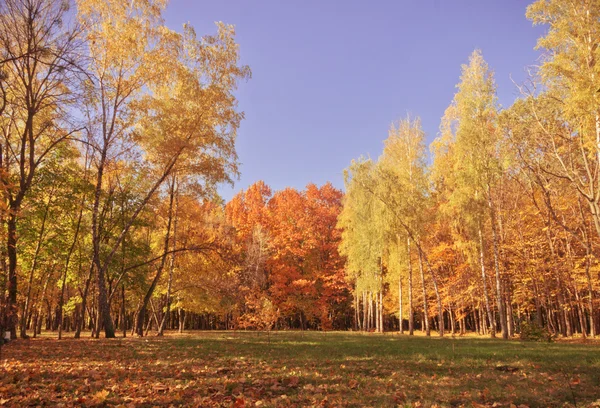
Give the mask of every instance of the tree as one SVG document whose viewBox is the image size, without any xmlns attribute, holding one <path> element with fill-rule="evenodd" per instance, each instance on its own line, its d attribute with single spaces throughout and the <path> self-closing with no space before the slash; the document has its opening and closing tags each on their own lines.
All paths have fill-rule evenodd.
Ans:
<svg viewBox="0 0 600 408">
<path fill-rule="evenodd" d="M 73 92 L 81 71 L 77 64 L 81 43 L 81 33 L 78 25 L 64 25 L 69 3 L 46 0 L 7 0 L 0 5 L 0 42 L 3 48 L 0 80 L 2 95 L 2 116 L 0 124 L 3 139 L 0 160 L 1 175 L 0 187 L 6 209 L 2 216 L 6 226 L 6 255 L 8 259 L 8 327 L 12 338 L 16 337 L 16 304 L 17 296 L 18 238 L 17 233 L 19 214 L 34 179 L 36 172 L 55 148 L 78 130 L 71 123 L 68 112 L 69 107 L 73 102 Z"/>
<path fill-rule="evenodd" d="M 343 208 L 338 219 L 338 226 L 342 231 L 340 247 L 340 252 L 346 259 L 346 273 L 348 280 L 354 285 L 355 299 L 355 319 L 359 328 L 366 331 L 380 324 L 373 325 L 372 300 L 373 294 L 378 292 L 382 289 L 381 268 L 381 260 L 383 251 L 384 225 L 384 204 L 371 193 L 376 189 L 375 164 L 371 161 L 362 158 L 352 162 L 349 168 L 344 171 L 346 192 L 343 203 Z M 359 293 L 362 297 L 362 319 L 359 310 L 360 304 Z"/>
<path fill-rule="evenodd" d="M 193 175 L 209 181 L 208 185 L 229 180 L 229 174 L 236 171 L 234 141 L 242 115 L 236 111 L 235 98 L 232 93 L 238 80 L 249 76 L 249 68 L 237 66 L 238 50 L 232 27 L 219 23 L 217 35 L 198 40 L 193 29 L 185 25 L 183 35 L 173 32 L 162 25 L 161 14 L 165 6 L 165 1 L 133 2 L 79 0 L 79 18 L 85 22 L 90 54 L 89 70 L 94 77 L 87 85 L 87 116 L 89 120 L 88 137 L 96 152 L 96 177 L 94 203 L 92 212 L 93 266 L 97 277 L 99 313 L 97 335 L 102 324 L 107 337 L 115 337 L 106 290 L 106 272 L 118 248 L 141 211 L 179 164 Z M 104 173 L 121 151 L 135 147 L 142 151 L 149 166 L 149 175 L 154 180 L 103 260 L 100 253 L 100 201 L 104 180 Z"/>
<path fill-rule="evenodd" d="M 379 160 L 381 195 L 387 204 L 393 206 L 389 222 L 385 224 L 388 228 L 392 243 L 397 242 L 394 246 L 400 247 L 402 241 L 406 242 L 406 266 L 408 285 L 409 315 L 409 334 L 413 335 L 414 325 L 413 287 L 411 245 L 418 244 L 418 250 L 420 260 L 423 256 L 421 242 L 425 237 L 426 214 L 428 210 L 427 198 L 429 189 L 426 171 L 424 135 L 419 117 L 412 119 L 408 115 L 407 118 L 399 121 L 397 126 L 392 126 L 384 143 L 383 153 Z M 389 269 L 398 269 L 398 265 L 390 265 Z M 426 296 L 424 295 L 424 308 L 426 311 Z M 423 290 L 425 295 L 425 284 L 423 279 Z M 441 312 L 439 320 L 444 320 Z M 397 271 L 400 279 L 400 270 Z"/>
<path fill-rule="evenodd" d="M 268 202 L 272 195 L 271 189 L 262 181 L 257 181 L 246 190 L 238 193 L 225 205 L 225 214 L 227 222 L 233 229 L 234 239 L 232 256 L 236 258 L 236 273 L 238 281 L 238 297 L 240 321 L 254 321 L 256 311 L 260 313 L 262 305 L 267 305 L 268 291 L 270 284 L 267 268 L 267 262 L 271 254 L 271 242 L 267 206 Z M 256 307 L 251 309 L 247 307 L 248 300 L 252 302 Z"/>
<path fill-rule="evenodd" d="M 554 144 L 552 157 L 556 164 L 553 168 L 552 176 L 567 179 L 590 209 L 596 232 L 600 237 L 600 106 L 598 92 L 600 88 L 600 52 L 598 48 L 600 32 L 600 3 L 596 0 L 580 2 L 568 2 L 553 0 L 538 0 L 527 8 L 527 16 L 535 24 L 548 24 L 549 29 L 546 35 L 538 40 L 537 48 L 549 50 L 540 69 L 540 77 L 548 95 L 558 108 L 560 119 L 566 123 L 569 137 L 556 143 L 556 139 L 560 136 L 552 132 L 541 116 L 537 115 L 538 123 L 546 138 L 550 139 Z M 593 286 L 588 278 L 591 327 L 592 336 L 596 335 L 593 304 Z M 576 160 L 577 165 L 573 166 L 569 163 L 570 158 Z"/>
<path fill-rule="evenodd" d="M 451 111 L 455 122 L 455 138 L 453 150 L 453 170 L 456 181 L 450 202 L 457 208 L 457 212 L 468 211 L 470 217 L 471 239 L 478 241 L 479 261 L 483 286 L 483 291 L 490 327 L 490 336 L 495 337 L 495 321 L 487 288 L 484 226 L 489 219 L 492 233 L 493 261 L 495 277 L 496 298 L 503 338 L 508 338 L 508 329 L 500 267 L 497 211 L 495 201 L 495 188 L 502 173 L 501 163 L 498 154 L 497 109 L 493 76 L 479 51 L 475 50 L 469 59 L 469 64 L 463 66 L 461 80 L 457 86 L 459 90 L 454 98 Z"/>
</svg>

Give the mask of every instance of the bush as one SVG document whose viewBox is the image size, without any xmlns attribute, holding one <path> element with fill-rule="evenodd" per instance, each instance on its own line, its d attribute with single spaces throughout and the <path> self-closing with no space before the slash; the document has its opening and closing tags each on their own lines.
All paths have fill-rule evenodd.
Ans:
<svg viewBox="0 0 600 408">
<path fill-rule="evenodd" d="M 526 321 L 521 323 L 520 328 L 520 339 L 526 341 L 531 341 L 544 342 L 542 341 L 552 342 L 554 339 L 554 335 L 546 328 L 540 326 L 534 323 L 528 322 Z"/>
</svg>

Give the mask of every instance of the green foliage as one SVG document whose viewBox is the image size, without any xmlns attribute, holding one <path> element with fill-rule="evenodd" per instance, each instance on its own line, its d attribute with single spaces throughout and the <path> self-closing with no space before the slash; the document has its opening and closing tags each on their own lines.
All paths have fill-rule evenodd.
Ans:
<svg viewBox="0 0 600 408">
<path fill-rule="evenodd" d="M 547 328 L 540 326 L 534 322 L 526 321 L 522 321 L 520 325 L 520 339 L 524 341 L 545 342 L 552 342 L 555 337 Z"/>
</svg>

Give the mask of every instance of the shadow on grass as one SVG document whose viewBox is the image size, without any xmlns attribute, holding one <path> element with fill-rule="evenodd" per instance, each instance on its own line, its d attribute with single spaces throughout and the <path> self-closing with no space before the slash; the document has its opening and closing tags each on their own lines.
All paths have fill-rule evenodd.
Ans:
<svg viewBox="0 0 600 408">
<path fill-rule="evenodd" d="M 476 338 L 436 338 L 333 332 L 275 332 L 270 334 L 251 332 L 200 332 L 146 338 L 18 341 L 3 349 L 5 376 L 0 377 L 0 395 L 16 405 L 98 405 L 107 404 L 226 406 L 235 404 L 238 398 L 265 406 L 321 405 L 374 406 L 402 405 L 417 401 L 448 406 L 468 405 L 473 402 L 480 404 L 546 406 L 592 403 L 600 396 L 600 347 L 579 344 L 533 343 Z"/>
</svg>

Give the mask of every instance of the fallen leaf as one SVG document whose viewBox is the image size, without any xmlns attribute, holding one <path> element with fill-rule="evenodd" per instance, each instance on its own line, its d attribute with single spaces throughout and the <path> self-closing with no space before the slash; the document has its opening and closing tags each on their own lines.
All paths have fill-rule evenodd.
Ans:
<svg viewBox="0 0 600 408">
<path fill-rule="evenodd" d="M 110 392 L 107 390 L 97 391 L 93 396 L 93 398 L 96 402 L 100 403 L 103 403 L 107 398 Z"/>
<path fill-rule="evenodd" d="M 287 379 L 287 384 L 285 380 L 284 379 L 284 384 L 288 386 L 289 387 L 297 387 L 299 383 L 299 377 L 295 376 L 294 376 Z"/>
</svg>

